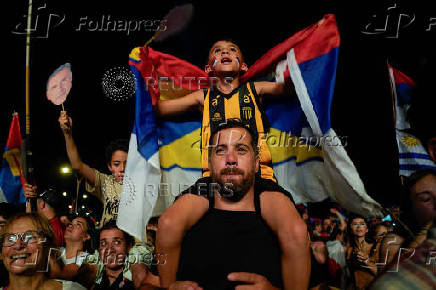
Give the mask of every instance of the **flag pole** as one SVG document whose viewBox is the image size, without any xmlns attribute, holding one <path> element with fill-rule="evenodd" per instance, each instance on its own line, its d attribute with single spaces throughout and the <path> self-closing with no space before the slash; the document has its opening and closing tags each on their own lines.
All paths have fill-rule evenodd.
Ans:
<svg viewBox="0 0 436 290">
<path fill-rule="evenodd" d="M 25 87 L 26 109 L 26 135 L 30 135 L 30 110 L 29 95 L 30 89 L 29 91 L 30 71 L 30 41 L 31 27 L 32 5 L 32 0 L 29 0 L 28 9 L 26 37 L 26 70 Z"/>
<path fill-rule="evenodd" d="M 25 81 L 25 101 L 26 105 L 25 124 L 26 146 L 26 179 L 28 183 L 33 185 L 33 168 L 31 164 L 31 158 L 32 154 L 31 150 L 30 117 L 30 51 L 31 31 L 32 9 L 32 0 L 29 0 L 28 5 L 27 23 L 26 38 L 26 58 Z M 36 211 L 36 198 L 33 198 L 30 200 L 32 211 Z"/>
<path fill-rule="evenodd" d="M 394 81 L 392 68 L 391 67 L 389 64 L 389 62 L 387 58 L 387 63 L 389 80 L 391 96 L 392 105 L 393 115 L 393 126 L 395 130 L 396 128 L 396 112 L 395 105 L 396 101 L 395 100 L 396 91 L 395 84 L 392 82 Z"/>
</svg>

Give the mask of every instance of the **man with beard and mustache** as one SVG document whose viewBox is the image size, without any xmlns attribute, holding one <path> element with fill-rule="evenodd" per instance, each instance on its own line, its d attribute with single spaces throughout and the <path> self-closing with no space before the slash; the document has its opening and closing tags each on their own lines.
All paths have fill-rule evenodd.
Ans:
<svg viewBox="0 0 436 290">
<path fill-rule="evenodd" d="M 310 261 L 309 242 L 306 225 L 299 215 L 290 199 L 283 192 L 264 191 L 259 178 L 254 178 L 259 169 L 259 163 L 257 136 L 251 129 L 238 120 L 229 120 L 217 128 L 211 135 L 209 153 L 209 168 L 212 176 L 200 179 L 189 191 L 207 195 L 204 199 L 208 209 L 202 216 L 192 215 L 187 222 L 191 226 L 183 235 L 176 267 L 176 282 L 171 284 L 170 289 L 202 289 L 231 289 L 238 285 L 260 289 L 307 289 L 310 269 Z M 164 239 L 180 237 L 167 237 L 160 227 L 163 221 L 159 220 L 157 239 L 158 252 L 166 253 L 166 265 L 159 265 L 159 271 L 175 258 L 171 254 L 160 250 L 159 243 Z M 176 205 L 172 210 L 178 210 Z"/>
</svg>

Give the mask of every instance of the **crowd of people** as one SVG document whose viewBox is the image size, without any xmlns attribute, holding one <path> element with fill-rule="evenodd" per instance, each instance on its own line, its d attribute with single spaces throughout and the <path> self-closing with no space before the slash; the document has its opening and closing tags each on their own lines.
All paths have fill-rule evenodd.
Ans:
<svg viewBox="0 0 436 290">
<path fill-rule="evenodd" d="M 292 195 L 278 184 L 271 167 L 271 156 L 260 133 L 265 131 L 260 103 L 262 95 L 279 95 L 286 91 L 292 94 L 293 88 L 289 83 L 251 82 L 240 85 L 238 75 L 247 68 L 237 45 L 230 40 L 221 40 L 212 45 L 206 70 L 218 78 L 217 87 L 198 91 L 181 98 L 158 102 L 155 108 L 158 116 L 173 115 L 192 108 L 203 111 L 203 123 L 202 148 L 203 177 L 179 195 L 173 204 L 160 216 L 150 219 L 144 243 L 118 227 L 116 221 L 128 153 L 127 140 L 116 140 L 109 145 L 106 152 L 109 175 L 96 170 L 81 160 L 72 136 L 72 121 L 65 111 L 60 112 L 59 123 L 65 138 L 68 157 L 72 165 L 87 181 L 86 190 L 97 197 L 103 204 L 103 212 L 98 223 L 79 211 L 66 214 L 59 211 L 58 206 L 60 193 L 53 189 L 39 191 L 35 185 L 25 185 L 25 195 L 29 200 L 36 199 L 36 212 L 32 212 L 29 202 L 22 210 L 10 204 L 2 204 L 0 210 L 1 244 L 0 286 L 4 289 L 269 289 L 390 289 L 434 289 L 436 282 L 434 265 L 436 245 L 435 235 L 436 171 L 432 169 L 417 171 L 405 183 L 398 214 L 386 212 L 386 218 L 369 218 L 349 212 L 338 204 L 329 203 L 328 213 L 321 215 L 311 209 L 310 204 L 295 204 Z M 241 114 L 241 103 L 253 109 L 254 116 Z M 215 116 L 225 116 L 225 122 L 221 119 Z"/>
<path fill-rule="evenodd" d="M 171 252 L 161 252 L 169 229 L 164 216 L 152 218 L 147 228 L 147 241 L 141 245 L 131 236 L 117 227 L 115 220 L 109 220 L 99 229 L 95 222 L 85 214 L 73 213 L 61 217 L 56 211 L 56 197 L 60 195 L 53 188 L 37 195 L 37 212 L 27 213 L 12 204 L 1 203 L 0 216 L 2 239 L 2 258 L 0 285 L 7 289 L 21 289 L 22 285 L 28 288 L 87 289 L 227 289 L 240 283 L 265 286 L 269 289 L 286 288 L 282 260 L 286 249 L 277 238 L 273 223 L 265 223 L 262 217 L 268 212 L 267 201 L 259 191 L 260 187 L 249 173 L 247 181 L 252 188 L 237 201 L 228 201 L 206 191 L 207 211 L 182 236 L 173 281 L 168 276 L 172 269 L 165 269 L 171 262 Z M 320 218 L 318 214 L 303 204 L 297 204 L 295 208 L 299 215 L 291 218 L 303 221 L 310 236 L 310 243 L 298 245 L 303 257 L 297 261 L 304 267 L 304 249 L 308 249 L 309 266 L 307 288 L 314 289 L 386 289 L 410 289 L 411 285 L 418 289 L 433 289 L 435 280 L 434 255 L 436 249 L 435 230 L 436 170 L 417 171 L 408 180 L 401 198 L 400 215 L 392 214 L 385 218 L 368 218 L 348 212 L 337 204 L 330 203 L 329 213 Z M 245 130 L 230 122 L 229 128 L 220 128 L 223 147 L 230 143 L 226 131 Z M 222 177 L 212 165 L 212 181 L 219 181 Z M 195 186 L 178 198 L 175 205 L 183 198 L 189 198 Z M 249 277 L 235 271 L 239 268 L 253 271 Z M 134 273 L 133 265 L 142 265 L 139 275 Z M 235 144 L 233 148 L 223 149 L 238 152 L 240 144 Z M 306 270 L 292 268 L 300 275 L 304 275 Z M 160 274 L 162 268 L 163 277 L 169 281 L 168 287 Z M 237 209 L 229 209 L 236 204 L 240 204 Z M 228 281 L 221 276 L 225 273 Z"/>
</svg>

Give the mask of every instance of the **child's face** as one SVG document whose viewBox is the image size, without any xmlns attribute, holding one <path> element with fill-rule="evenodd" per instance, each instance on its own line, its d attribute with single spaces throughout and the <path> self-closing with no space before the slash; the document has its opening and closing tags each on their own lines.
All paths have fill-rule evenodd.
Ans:
<svg viewBox="0 0 436 290">
<path fill-rule="evenodd" d="M 247 70 L 247 67 L 245 63 L 243 63 L 242 55 L 238 46 L 232 42 L 224 41 L 217 41 L 212 47 L 209 53 L 209 62 L 206 68 L 206 72 L 208 73 L 212 71 L 215 72 L 236 72 L 238 73 L 242 70 Z"/>
<path fill-rule="evenodd" d="M 109 169 L 115 178 L 118 183 L 122 184 L 123 182 L 124 176 L 127 159 L 127 152 L 121 150 L 117 150 L 112 154 L 111 163 L 107 165 Z"/>
</svg>

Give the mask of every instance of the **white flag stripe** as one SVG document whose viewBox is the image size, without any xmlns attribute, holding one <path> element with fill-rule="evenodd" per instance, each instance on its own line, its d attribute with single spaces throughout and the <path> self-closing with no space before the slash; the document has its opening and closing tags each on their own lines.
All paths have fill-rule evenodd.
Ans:
<svg viewBox="0 0 436 290">
<path fill-rule="evenodd" d="M 118 213 L 117 224 L 121 229 L 140 240 L 144 242 L 146 230 L 146 226 L 151 215 L 158 196 L 158 190 L 161 178 L 159 155 L 157 151 L 147 162 L 137 149 L 137 142 L 136 135 L 132 133 L 130 139 L 128 157 Z"/>
<path fill-rule="evenodd" d="M 411 134 L 397 130 L 396 131 L 396 136 L 398 148 L 399 156 L 399 174 L 403 176 L 409 176 L 416 171 L 420 169 L 431 168 L 436 168 L 436 164 L 432 161 L 427 152 L 420 141 L 416 137 Z"/>
<path fill-rule="evenodd" d="M 330 196 L 341 204 L 345 208 L 356 213 L 366 216 L 375 216 L 379 217 L 383 216 L 382 207 L 367 194 L 362 181 L 354 165 L 341 144 L 334 146 L 324 143 L 323 148 L 324 168 L 329 180 L 327 183 L 330 188 L 326 191 Z M 292 80 L 303 111 L 312 130 L 315 135 L 330 138 L 335 138 L 336 134 L 332 128 L 323 136 L 320 125 L 301 72 L 295 56 L 294 49 L 291 49 L 288 53 L 288 63 Z"/>
</svg>

